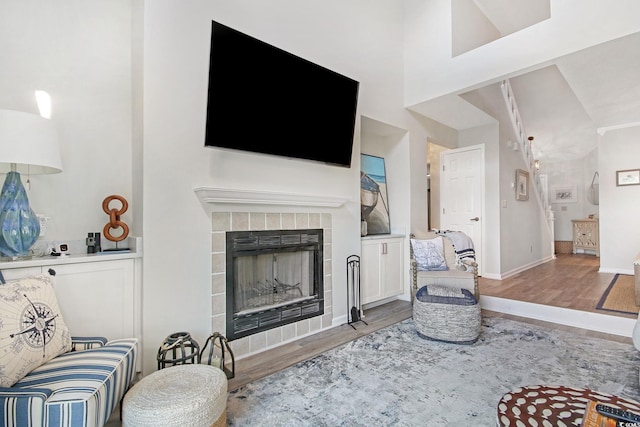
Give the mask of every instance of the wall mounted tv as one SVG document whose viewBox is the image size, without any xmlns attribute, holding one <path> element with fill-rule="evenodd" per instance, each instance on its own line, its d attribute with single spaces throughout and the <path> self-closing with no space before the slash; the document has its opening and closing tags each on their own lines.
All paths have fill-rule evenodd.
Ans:
<svg viewBox="0 0 640 427">
<path fill-rule="evenodd" d="M 212 21 L 209 80 L 205 146 L 231 149 L 311 160 L 349 168 L 351 162 L 359 83 L 352 79 L 299 57 L 217 22 Z"/>
</svg>

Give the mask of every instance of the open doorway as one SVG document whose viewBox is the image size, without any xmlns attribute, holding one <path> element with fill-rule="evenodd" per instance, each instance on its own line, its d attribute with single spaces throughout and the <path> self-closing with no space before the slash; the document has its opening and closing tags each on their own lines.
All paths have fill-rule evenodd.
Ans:
<svg viewBox="0 0 640 427">
<path fill-rule="evenodd" d="M 441 168 L 440 161 L 440 154 L 450 148 L 438 144 L 428 139 L 427 144 L 427 201 L 428 229 L 440 228 L 440 172 Z"/>
</svg>

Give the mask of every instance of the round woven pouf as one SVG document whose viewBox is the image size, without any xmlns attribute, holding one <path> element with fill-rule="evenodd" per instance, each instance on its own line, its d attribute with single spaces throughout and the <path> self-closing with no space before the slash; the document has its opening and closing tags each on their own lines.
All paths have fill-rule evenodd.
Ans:
<svg viewBox="0 0 640 427">
<path fill-rule="evenodd" d="M 126 393 L 123 401 L 122 424 L 126 427 L 146 427 L 150 426 L 177 427 L 183 427 L 187 425 L 191 427 L 221 427 L 226 425 L 227 383 L 227 377 L 223 371 L 210 365 L 194 364 L 187 364 L 174 366 L 157 371 L 145 377 L 137 383 Z"/>
</svg>

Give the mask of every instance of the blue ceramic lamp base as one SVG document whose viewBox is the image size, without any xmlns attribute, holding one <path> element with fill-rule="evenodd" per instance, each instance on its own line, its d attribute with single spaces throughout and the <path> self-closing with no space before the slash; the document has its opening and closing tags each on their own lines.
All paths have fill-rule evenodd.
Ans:
<svg viewBox="0 0 640 427">
<path fill-rule="evenodd" d="M 39 220 L 34 212 L 30 207 L 25 188 L 22 184 L 19 172 L 8 172 L 0 196 L 0 255 L 4 256 L 13 257 L 29 255 L 29 250 L 39 237 L 40 231 L 40 225 Z"/>
</svg>

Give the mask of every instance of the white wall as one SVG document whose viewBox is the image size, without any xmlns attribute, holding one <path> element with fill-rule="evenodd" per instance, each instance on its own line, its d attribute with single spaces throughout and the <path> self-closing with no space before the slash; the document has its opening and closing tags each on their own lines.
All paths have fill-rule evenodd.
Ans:
<svg viewBox="0 0 640 427">
<path fill-rule="evenodd" d="M 2 0 L 0 4 L 0 49 L 2 60 L 0 68 L 0 108 L 18 110 L 38 114 L 33 91 L 39 89 L 48 91 L 52 98 L 52 119 L 58 127 L 63 170 L 60 174 L 32 176 L 28 196 L 34 212 L 48 215 L 47 232 L 40 242 L 84 240 L 89 232 L 100 232 L 109 219 L 102 209 L 102 200 L 115 193 L 123 196 L 129 201 L 129 209 L 121 219 L 130 226 L 130 235 L 141 235 L 140 222 L 133 221 L 133 213 L 140 208 L 138 202 L 132 199 L 132 139 L 131 6 L 129 0 L 99 1 L 67 0 L 62 3 L 37 0 L 14 1 Z"/>
<path fill-rule="evenodd" d="M 555 218 L 555 241 L 573 241 L 573 226 L 571 221 L 575 219 L 582 219 L 586 218 L 585 211 L 585 203 L 586 203 L 584 182 L 584 159 L 577 159 L 560 162 L 556 162 L 543 165 L 542 172 L 547 174 L 550 199 Z M 558 203 L 553 200 L 554 189 L 566 187 L 576 187 L 576 201 Z"/>
<path fill-rule="evenodd" d="M 592 183 L 596 184 L 596 189 L 599 188 L 599 150 L 596 148 L 589 153 L 584 159 L 582 179 L 582 185 L 584 188 L 584 200 L 583 217 L 585 218 L 591 215 L 598 217 L 599 215 L 599 205 L 592 203 L 595 201 L 589 198 L 590 187 Z"/>
<path fill-rule="evenodd" d="M 408 106 L 453 93 L 460 93 L 465 89 L 480 87 L 491 81 L 496 81 L 512 74 L 518 74 L 530 67 L 538 67 L 550 60 L 578 50 L 633 33 L 640 30 L 640 3 L 635 0 L 623 0 L 607 3 L 604 8 L 602 0 L 551 0 L 551 18 L 454 57 L 451 52 L 452 40 L 451 0 L 410 0 L 405 2 L 407 31 L 411 37 L 406 39 L 406 74 L 405 101 Z M 580 11 L 578 18 L 575 11 Z"/>
<path fill-rule="evenodd" d="M 551 204 L 555 217 L 555 241 L 573 241 L 573 229 L 572 220 L 586 218 L 590 215 L 599 216 L 599 206 L 594 205 L 588 201 L 587 194 L 595 173 L 598 169 L 598 150 L 596 149 L 583 158 L 560 162 L 546 163 L 541 166 L 541 173 L 548 175 L 548 185 Z M 569 187 L 576 187 L 576 201 L 561 203 L 554 202 L 553 195 L 554 188 Z"/>
<path fill-rule="evenodd" d="M 452 0 L 452 52 L 453 56 L 460 54 L 492 41 L 502 36 L 495 26 L 479 8 L 475 2 L 471 2 L 464 0 Z"/>
<path fill-rule="evenodd" d="M 441 172 L 441 154 L 449 148 L 430 142 L 428 145 L 428 160 L 430 164 L 430 178 L 429 182 L 430 214 L 429 220 L 430 228 L 440 229 L 441 211 L 440 196 Z M 420 178 L 425 179 L 425 177 Z"/>
<path fill-rule="evenodd" d="M 600 232 L 601 252 L 600 271 L 633 274 L 633 262 L 640 249 L 640 185 L 624 186 L 616 187 L 616 170 L 640 169 L 640 127 L 635 127 L 608 132 L 599 139 L 600 210 Z"/>
</svg>

